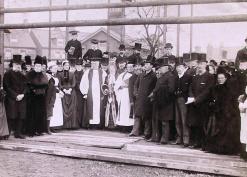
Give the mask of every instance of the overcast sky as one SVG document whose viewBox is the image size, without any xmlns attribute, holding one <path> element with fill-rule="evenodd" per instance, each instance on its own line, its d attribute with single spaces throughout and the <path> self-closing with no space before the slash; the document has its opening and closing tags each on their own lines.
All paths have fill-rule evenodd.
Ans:
<svg viewBox="0 0 247 177">
<path fill-rule="evenodd" d="M 210 44 L 214 46 L 218 46 L 222 45 L 227 46 L 240 46 L 244 45 L 244 39 L 247 35 L 247 22 L 242 23 L 231 23 L 209 24 L 197 24 L 193 25 L 194 30 L 193 37 L 193 46 L 201 46 L 204 51 L 205 51 L 207 45 Z M 194 5 L 194 16 L 200 16 L 236 14 L 247 14 L 247 3 L 232 3 L 230 4 L 221 4 L 199 5 Z M 10 14 L 5 14 L 5 23 L 23 23 L 23 19 L 28 19 L 28 22 L 43 22 L 48 21 L 49 17 L 48 12 L 43 12 L 39 13 Z M 82 20 L 107 19 L 107 10 L 103 9 L 98 10 L 84 10 L 70 11 L 69 16 L 69 20 Z M 5 7 L 24 7 L 45 6 L 49 6 L 49 0 L 5 0 Z M 181 25 L 181 52 L 185 52 L 189 50 L 189 25 Z M 144 31 L 142 26 L 126 26 L 126 33 L 131 36 L 136 36 L 141 37 Z M 167 36 L 167 40 L 175 45 L 176 41 L 176 25 L 169 25 Z M 93 3 L 100 3 L 107 2 L 107 0 L 70 0 L 70 4 Z M 52 21 L 65 21 L 65 12 L 52 12 Z M 181 16 L 190 16 L 190 6 L 181 6 Z M 135 8 L 127 8 L 126 11 L 127 18 L 135 18 L 136 16 Z M 168 16 L 177 16 L 177 6 L 169 6 L 168 11 Z M 53 0 L 53 5 L 66 5 L 66 0 Z M 87 31 L 91 31 L 96 30 L 100 27 L 82 27 L 78 30 Z M 117 2 L 120 0 L 111 0 L 111 2 Z M 162 9 L 161 10 L 161 14 L 163 14 Z"/>
</svg>

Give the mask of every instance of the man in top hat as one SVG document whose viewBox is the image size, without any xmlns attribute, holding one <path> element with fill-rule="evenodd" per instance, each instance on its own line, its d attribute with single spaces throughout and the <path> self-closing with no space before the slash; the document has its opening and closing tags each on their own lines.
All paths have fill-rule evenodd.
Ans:
<svg viewBox="0 0 247 177">
<path fill-rule="evenodd" d="M 107 76 L 106 72 L 101 69 L 100 68 L 100 62 L 101 58 L 90 58 L 91 62 L 91 69 L 85 71 L 85 72 L 82 77 L 80 84 L 80 90 L 86 100 L 86 111 L 86 116 L 88 124 L 92 127 L 97 128 L 103 128 L 104 124 L 104 111 L 103 107 L 102 102 L 104 96 L 102 92 L 101 87 L 105 82 L 106 76 Z"/>
<path fill-rule="evenodd" d="M 189 93 L 189 88 L 192 81 L 192 76 L 188 73 L 186 72 L 187 70 L 185 63 L 184 63 L 182 58 L 179 58 L 179 59 L 176 66 L 177 76 L 176 74 L 175 91 L 175 118 L 177 134 L 177 139 L 175 143 L 176 144 L 183 144 L 186 148 L 189 144 L 189 128 L 187 124 L 187 106 L 186 104 Z"/>
<path fill-rule="evenodd" d="M 163 57 L 156 60 L 157 65 L 157 69 L 160 71 L 161 75 L 158 79 L 156 83 L 155 87 L 153 91 L 152 98 L 154 106 L 153 123 L 154 123 L 152 129 L 152 141 L 158 141 L 162 144 L 166 144 L 169 143 L 170 135 L 170 121 L 174 119 L 174 102 L 175 96 L 174 98 L 175 86 L 175 76 L 169 69 L 168 57 Z M 159 122 L 161 122 L 161 131 L 159 126 L 160 126 Z"/>
<path fill-rule="evenodd" d="M 92 39 L 91 42 L 91 48 L 87 50 L 88 51 L 84 54 L 83 58 L 85 61 L 89 61 L 93 58 L 102 58 L 103 55 L 101 50 L 99 48 L 98 50 L 98 45 L 99 41 L 95 39 Z"/>
<path fill-rule="evenodd" d="M 133 54 L 128 57 L 128 60 L 133 60 L 133 62 L 137 64 L 141 64 L 143 60 L 140 54 L 141 54 L 141 50 L 142 44 L 138 43 L 135 43 L 135 45 L 133 49 Z"/>
<path fill-rule="evenodd" d="M 25 56 L 25 59 L 26 71 L 27 72 L 31 71 L 32 67 L 32 63 L 31 56 Z"/>
<path fill-rule="evenodd" d="M 24 121 L 26 117 L 26 102 L 27 84 L 27 80 L 25 76 L 21 71 L 21 64 L 23 63 L 21 59 L 22 55 L 14 55 L 12 60 L 13 64 L 13 69 L 8 71 L 4 74 L 3 83 L 4 89 L 6 92 L 6 101 L 5 103 L 6 107 L 6 111 L 9 125 L 9 131 L 13 130 L 15 132 L 14 134 L 15 138 L 19 138 L 23 139 L 25 138 L 22 133 L 22 130 L 24 126 Z"/>
<path fill-rule="evenodd" d="M 144 126 L 144 133 L 145 139 L 147 139 L 151 138 L 152 120 L 152 112 L 151 93 L 152 93 L 155 86 L 157 80 L 156 75 L 153 71 L 152 69 L 154 65 L 155 57 L 154 57 L 150 55 L 146 58 L 148 59 L 144 61 L 144 73 L 143 73 L 138 77 L 136 82 L 135 83 L 135 94 L 136 98 L 135 105 L 135 119 L 133 129 L 130 135 L 131 136 L 138 136 L 140 133 L 140 125 L 143 124 Z"/>
<path fill-rule="evenodd" d="M 119 49 L 119 51 L 116 62 L 117 66 L 119 62 L 120 61 L 124 58 L 125 60 L 127 56 L 125 55 L 126 51 L 125 45 L 124 44 L 120 44 Z"/>
<path fill-rule="evenodd" d="M 245 39 L 245 47 L 237 52 L 236 61 L 235 59 L 235 64 L 238 69 L 239 66 L 239 60 L 245 56 L 243 55 L 247 55 L 247 36 Z"/>
<path fill-rule="evenodd" d="M 65 51 L 67 54 L 67 59 L 70 61 L 68 62 L 72 62 L 82 57 L 82 49 L 81 42 L 77 39 L 78 37 L 78 31 L 70 31 L 69 33 L 71 34 L 72 38 L 72 39 L 68 41 L 65 47 Z"/>
<path fill-rule="evenodd" d="M 186 104 L 188 105 L 189 113 L 187 119 L 187 121 L 191 131 L 191 140 L 192 145 L 191 147 L 195 148 L 199 148 L 203 147 L 205 139 L 205 135 L 204 131 L 203 126 L 208 118 L 209 116 L 209 97 L 210 89 L 214 86 L 215 80 L 214 81 L 214 76 L 210 74 L 206 71 L 207 61 L 205 55 L 199 55 L 198 61 L 197 74 L 192 78 L 192 82 L 190 86 L 188 99 L 187 100 Z"/>
<path fill-rule="evenodd" d="M 197 72 L 197 67 L 198 63 L 199 53 L 194 53 L 188 54 L 190 53 L 185 53 L 184 55 L 183 53 L 183 58 L 185 63 L 188 67 L 187 71 L 185 72 L 187 73 L 191 75 L 191 76 L 195 76 Z"/>
</svg>

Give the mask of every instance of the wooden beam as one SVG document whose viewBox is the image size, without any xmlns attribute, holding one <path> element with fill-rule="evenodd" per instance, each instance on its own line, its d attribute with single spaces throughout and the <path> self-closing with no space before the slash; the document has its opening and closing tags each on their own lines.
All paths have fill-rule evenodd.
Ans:
<svg viewBox="0 0 247 177">
<path fill-rule="evenodd" d="M 129 151 L 125 151 L 112 149 L 111 151 L 104 151 L 96 149 L 82 148 L 84 147 L 76 148 L 71 148 L 59 147 L 56 143 L 56 146 L 52 145 L 41 145 L 16 143 L 6 142 L 0 142 L 0 149 L 19 151 L 35 153 L 52 155 L 65 157 L 69 157 L 83 159 L 89 159 L 101 161 L 105 161 L 117 163 L 132 164 L 147 166 L 166 168 L 171 169 L 175 169 L 191 171 L 204 173 L 208 173 L 222 175 L 227 175 L 234 176 L 245 177 L 247 172 L 246 167 L 230 167 L 228 164 L 216 165 L 211 162 L 214 160 L 206 161 L 207 163 L 199 162 L 201 158 L 198 158 L 197 161 L 193 160 L 190 161 L 185 159 L 175 158 L 171 156 L 170 157 L 165 155 L 153 156 L 149 153 L 132 153 Z M 232 164 L 238 165 L 238 163 L 234 163 Z"/>
<path fill-rule="evenodd" d="M 155 18 L 149 18 L 141 19 L 137 18 L 133 19 L 126 19 L 124 18 L 104 20 L 83 20 L 71 21 L 65 22 L 67 21 L 50 22 L 52 23 L 46 22 L 36 23 L 16 24 L 0 24 L 0 29 L 16 29 L 37 28 L 62 27 L 66 27 L 71 26 L 69 27 L 82 26 L 106 26 L 127 25 L 135 25 L 154 24 L 152 25 L 159 24 L 177 24 L 206 23 L 216 23 L 237 22 L 246 22 L 247 20 L 247 14 L 240 14 L 238 15 L 228 15 L 212 16 L 208 16 L 186 17 L 177 17 Z"/>
<path fill-rule="evenodd" d="M 1 59 L 0 68 L 0 77 L 1 81 L 0 86 L 1 88 L 3 84 L 2 85 L 3 80 L 4 68 L 4 30 L 0 30 L 0 61 Z M 0 23 L 1 25 L 4 24 L 4 14 L 0 14 Z M 4 8 L 4 1 L 0 1 L 0 9 L 3 8 Z"/>
<path fill-rule="evenodd" d="M 181 5 L 198 4 L 202 4 L 223 3 L 231 3 L 242 2 L 246 2 L 246 0 L 155 0 L 157 1 L 127 2 L 117 3 L 113 3 L 107 4 L 109 3 L 91 4 L 84 4 L 78 5 L 80 4 L 75 5 L 63 6 L 43 7 L 13 8 L 5 8 L 7 9 L 2 8 L 0 9 L 0 13 L 15 13 L 32 12 L 53 11 L 75 10 L 86 9 L 98 9 L 113 8 L 117 8 L 138 7 L 156 6 L 173 5 Z"/>
</svg>

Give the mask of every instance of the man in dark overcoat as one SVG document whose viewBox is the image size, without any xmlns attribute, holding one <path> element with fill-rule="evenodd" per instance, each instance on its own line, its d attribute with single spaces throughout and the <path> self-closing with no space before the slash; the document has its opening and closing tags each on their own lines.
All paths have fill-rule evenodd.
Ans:
<svg viewBox="0 0 247 177">
<path fill-rule="evenodd" d="M 183 144 L 186 148 L 189 144 L 189 128 L 187 124 L 187 106 L 186 104 L 189 92 L 189 87 L 191 83 L 192 79 L 192 76 L 186 72 L 187 70 L 185 63 L 184 63 L 182 58 L 181 57 L 177 64 L 176 68 L 177 72 L 175 86 L 175 98 L 176 96 L 175 103 L 175 118 L 177 134 L 177 138 L 175 144 Z"/>
<path fill-rule="evenodd" d="M 82 56 L 82 49 L 81 42 L 77 39 L 78 37 L 78 31 L 70 31 L 70 33 L 72 37 L 72 39 L 68 41 L 65 47 L 65 51 L 67 54 L 67 58 L 70 63 L 71 64 L 73 65 L 77 59 L 81 58 Z"/>
<path fill-rule="evenodd" d="M 89 62 L 91 59 L 96 58 L 101 58 L 103 57 L 103 53 L 102 52 L 98 47 L 98 45 L 99 41 L 96 39 L 92 39 L 91 42 L 91 48 L 87 50 L 88 51 L 84 54 L 83 59 L 87 62 Z"/>
<path fill-rule="evenodd" d="M 153 96 L 155 107 L 156 114 L 155 115 L 161 122 L 162 126 L 160 143 L 162 144 L 166 144 L 169 142 L 170 134 L 170 121 L 174 119 L 174 102 L 175 96 L 174 98 L 175 86 L 175 77 L 169 69 L 168 58 L 166 57 L 164 58 L 160 58 L 161 62 L 159 62 L 159 70 L 161 73 L 161 77 L 157 80 L 156 85 L 153 92 Z"/>
<path fill-rule="evenodd" d="M 141 64 L 143 60 L 141 56 L 141 52 L 142 44 L 138 43 L 135 43 L 135 45 L 133 49 L 133 54 L 128 57 L 128 60 L 131 61 L 132 61 L 137 64 Z"/>
<path fill-rule="evenodd" d="M 6 72 L 3 79 L 3 83 L 4 89 L 6 92 L 6 110 L 9 126 L 9 131 L 14 130 L 15 132 L 14 134 L 15 138 L 19 138 L 23 139 L 25 138 L 22 133 L 24 119 L 26 118 L 26 102 L 27 84 L 27 80 L 21 69 L 22 60 L 21 59 L 22 55 L 14 55 L 13 58 L 13 69 Z"/>
<path fill-rule="evenodd" d="M 193 77 L 192 82 L 190 86 L 189 95 L 187 103 L 185 103 L 189 105 L 188 116 L 188 124 L 190 127 L 191 134 L 191 138 L 192 148 L 200 148 L 203 146 L 205 138 L 203 127 L 209 116 L 209 97 L 210 89 L 214 86 L 215 80 L 214 81 L 214 76 L 210 74 L 206 71 L 207 61 L 205 55 L 200 55 L 198 59 L 198 62 L 197 75 Z"/>
<path fill-rule="evenodd" d="M 136 94 L 135 109 L 135 119 L 133 129 L 130 135 L 131 136 L 138 136 L 140 133 L 140 128 L 141 122 L 143 122 L 144 128 L 144 135 L 147 140 L 151 137 L 152 117 L 152 111 L 151 94 L 155 86 L 157 78 L 156 79 L 156 75 L 152 70 L 154 62 L 154 57 L 149 55 L 146 61 L 145 60 L 144 68 L 145 72 L 140 75 L 137 79 L 135 85 Z"/>
</svg>

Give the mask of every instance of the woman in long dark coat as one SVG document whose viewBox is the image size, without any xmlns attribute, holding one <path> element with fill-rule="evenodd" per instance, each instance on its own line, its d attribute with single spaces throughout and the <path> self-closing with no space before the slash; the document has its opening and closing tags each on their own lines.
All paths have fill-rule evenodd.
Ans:
<svg viewBox="0 0 247 177">
<path fill-rule="evenodd" d="M 77 119 L 78 123 L 80 126 L 81 127 L 85 128 L 87 124 L 85 122 L 83 118 L 84 110 L 84 104 L 85 98 L 84 100 L 83 95 L 80 90 L 80 84 L 84 71 L 83 73 L 82 63 L 83 65 L 83 60 L 79 60 L 77 61 L 76 62 L 76 66 L 75 64 L 76 71 L 74 72 L 76 81 L 75 91 L 77 96 L 76 95 L 77 101 Z"/>
<path fill-rule="evenodd" d="M 64 93 L 64 95 L 62 99 L 63 114 L 64 122 L 64 128 L 69 129 L 74 129 L 79 128 L 79 124 L 77 120 L 77 101 L 75 88 L 76 86 L 76 81 L 74 73 L 73 73 L 69 71 L 70 69 L 69 62 L 67 61 L 66 60 L 63 64 L 64 69 L 63 73 L 59 79 L 59 87 Z"/>
<path fill-rule="evenodd" d="M 48 86 L 48 79 L 46 75 L 46 73 L 42 72 L 42 67 L 43 61 L 42 57 L 38 56 L 35 58 L 34 69 L 35 70 L 30 71 L 27 75 L 29 90 L 30 91 L 29 96 L 29 100 L 30 104 L 28 104 L 28 108 L 27 123 L 26 131 L 29 136 L 40 135 L 48 130 L 47 129 L 47 120 L 46 99 L 46 94 Z"/>
<path fill-rule="evenodd" d="M 230 79 L 227 79 L 228 75 L 223 72 L 217 74 L 217 85 L 212 88 L 210 95 L 210 110 L 211 114 L 206 125 L 204 126 L 204 130 L 206 133 L 206 141 L 205 150 L 210 152 L 222 154 L 235 154 L 239 152 L 240 142 L 240 113 L 238 107 L 238 102 L 236 94 L 234 87 L 230 81 Z"/>
</svg>

